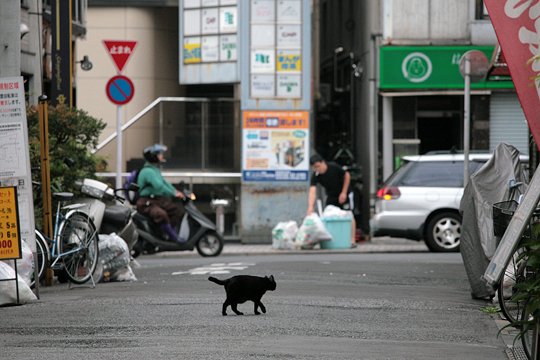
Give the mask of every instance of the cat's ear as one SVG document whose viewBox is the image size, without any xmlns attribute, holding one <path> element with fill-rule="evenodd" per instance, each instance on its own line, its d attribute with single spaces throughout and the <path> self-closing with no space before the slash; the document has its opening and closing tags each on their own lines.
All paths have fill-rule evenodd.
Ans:
<svg viewBox="0 0 540 360">
<path fill-rule="evenodd" d="M 270 275 L 270 278 L 269 278 L 271 282 L 275 282 L 273 275 Z"/>
</svg>

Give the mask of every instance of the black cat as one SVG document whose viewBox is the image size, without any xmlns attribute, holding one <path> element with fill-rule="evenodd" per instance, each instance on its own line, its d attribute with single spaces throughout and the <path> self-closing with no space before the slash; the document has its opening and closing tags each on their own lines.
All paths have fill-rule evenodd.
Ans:
<svg viewBox="0 0 540 360">
<path fill-rule="evenodd" d="M 238 275 L 224 280 L 220 280 L 211 276 L 207 279 L 225 287 L 226 294 L 226 298 L 222 308 L 222 315 L 227 316 L 226 309 L 230 304 L 232 310 L 238 315 L 243 315 L 243 313 L 237 310 L 237 305 L 245 302 L 249 300 L 254 302 L 254 313 L 259 316 L 258 306 L 264 314 L 267 310 L 260 300 L 267 290 L 271 290 L 272 291 L 276 289 L 276 284 L 273 275 L 264 277 L 253 276 L 249 275 Z"/>
</svg>

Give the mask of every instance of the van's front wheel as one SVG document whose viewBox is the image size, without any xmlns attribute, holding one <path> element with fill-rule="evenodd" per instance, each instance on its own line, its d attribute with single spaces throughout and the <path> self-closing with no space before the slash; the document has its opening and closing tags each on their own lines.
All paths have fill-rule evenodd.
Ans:
<svg viewBox="0 0 540 360">
<path fill-rule="evenodd" d="M 458 252 L 461 238 L 461 222 L 462 220 L 459 214 L 451 212 L 444 212 L 434 216 L 427 224 L 425 241 L 428 248 L 434 252 Z"/>
<path fill-rule="evenodd" d="M 196 248 L 199 254 L 204 257 L 209 257 L 218 256 L 222 251 L 224 244 L 224 240 L 222 236 L 218 233 L 214 231 L 210 231 L 206 233 L 197 241 Z"/>
</svg>

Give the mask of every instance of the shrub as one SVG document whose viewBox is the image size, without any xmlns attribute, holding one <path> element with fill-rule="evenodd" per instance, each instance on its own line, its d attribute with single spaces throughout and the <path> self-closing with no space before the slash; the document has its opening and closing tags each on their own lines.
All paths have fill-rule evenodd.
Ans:
<svg viewBox="0 0 540 360">
<path fill-rule="evenodd" d="M 103 159 L 91 153 L 91 149 L 97 147 L 99 135 L 106 125 L 102 120 L 93 117 L 83 110 L 73 108 L 71 109 L 64 105 L 53 106 L 49 105 L 48 110 L 49 152 L 51 187 L 51 192 L 63 191 L 72 192 L 77 192 L 76 181 L 85 178 L 95 178 L 96 169 L 104 163 Z M 38 107 L 30 107 L 27 111 L 28 130 L 30 151 L 30 161 L 32 169 L 32 180 L 41 182 L 41 173 L 39 169 L 41 165 L 40 156 L 40 132 Z M 37 224 L 41 223 L 41 209 L 36 205 L 35 214 Z M 34 193 L 34 199 L 36 204 L 40 203 L 41 194 Z"/>
</svg>

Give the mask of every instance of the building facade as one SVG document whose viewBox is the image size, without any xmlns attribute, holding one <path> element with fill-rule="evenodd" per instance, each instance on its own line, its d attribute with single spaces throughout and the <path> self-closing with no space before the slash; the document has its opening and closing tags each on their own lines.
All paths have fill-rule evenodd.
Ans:
<svg viewBox="0 0 540 360">
<path fill-rule="evenodd" d="M 149 143 L 160 141 L 170 145 L 168 170 L 189 172 L 189 176 L 172 176 L 172 180 L 186 180 L 201 188 L 208 198 L 229 198 L 235 206 L 229 210 L 226 232 L 235 234 L 241 225 L 243 192 L 270 194 L 277 185 L 284 200 L 294 194 L 296 220 L 301 220 L 307 181 L 288 188 L 276 182 L 242 188 L 242 174 L 247 150 L 243 147 L 257 131 L 243 131 L 242 110 L 273 110 L 268 99 L 273 96 L 290 111 L 299 103 L 295 96 L 310 94 L 310 98 L 300 107 L 309 113 L 309 149 L 297 152 L 304 159 L 315 151 L 350 168 L 356 193 L 358 224 L 367 233 L 371 207 L 377 188 L 398 165 L 402 155 L 463 148 L 463 81 L 459 68 L 461 57 L 468 50 L 480 50 L 490 59 L 497 41 L 481 0 L 459 0 L 448 2 L 429 0 L 314 0 L 302 13 L 301 23 L 294 17 L 272 20 L 273 12 L 284 8 L 299 9 L 300 0 L 276 2 L 272 11 L 268 6 L 273 1 L 252 0 L 249 7 L 230 0 L 196 1 L 118 1 L 78 0 L 74 2 L 73 70 L 76 105 L 108 123 L 101 140 L 112 138 L 119 123 L 135 118 L 157 99 L 163 100 L 126 131 L 122 146 L 122 169 L 127 172 L 140 164 L 142 149 Z M 501 141 L 510 142 L 526 154 L 528 142 L 528 129 L 510 79 L 502 77 L 479 81 L 472 86 L 471 109 L 471 150 L 491 150 Z M 25 76 L 30 102 L 35 103 L 42 92 L 47 93 L 51 77 L 50 40 L 50 1 L 44 1 L 43 10 L 33 8 L 36 2 L 22 1 L 21 21 L 32 29 L 21 40 L 21 73 Z M 117 106 L 108 99 L 106 85 L 119 74 L 132 80 L 135 92 L 129 104 Z M 122 70 L 117 69 L 103 40 L 135 40 L 137 44 Z M 268 238 L 276 213 L 270 211 L 257 219 L 259 239 Z M 108 160 L 110 172 L 117 168 L 114 141 L 109 141 L 98 152 Z M 299 52 L 299 34 L 310 33 L 311 48 L 307 54 Z M 212 11 L 225 20 L 240 19 L 221 28 L 212 23 Z M 93 62 L 92 71 L 81 71 L 79 65 L 85 56 Z M 185 12 L 203 14 L 201 18 L 181 18 L 180 4 Z M 285 61 L 271 67 L 264 61 L 278 55 Z M 299 58 L 310 64 L 309 73 L 301 75 Z M 250 36 L 253 27 L 276 34 L 273 40 L 256 31 Z M 219 63 L 233 70 L 213 71 Z M 242 108 L 242 97 L 247 97 L 250 108 Z M 209 102 L 177 99 L 212 98 Z M 308 30 L 301 25 L 306 18 L 312 23 Z M 201 20 L 211 21 L 197 33 Z M 311 86 L 300 86 L 300 80 L 308 80 Z M 45 34 L 39 38 L 39 20 Z M 258 17 L 244 23 L 242 17 Z M 258 168 L 248 176 L 260 175 Z M 226 12 L 237 4 L 236 12 Z M 241 45 L 249 49 L 243 55 Z M 299 157 L 291 167 L 303 161 Z M 205 41 L 202 45 L 197 43 L 199 37 Z M 263 174 L 270 176 L 277 168 Z M 256 209 L 248 208 L 251 216 Z M 250 164 L 264 164 L 257 160 Z"/>
</svg>

